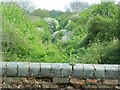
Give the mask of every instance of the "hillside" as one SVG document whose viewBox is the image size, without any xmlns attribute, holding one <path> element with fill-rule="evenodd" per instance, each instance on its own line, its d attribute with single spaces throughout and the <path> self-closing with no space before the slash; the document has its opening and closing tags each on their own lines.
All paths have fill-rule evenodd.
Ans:
<svg viewBox="0 0 120 90">
<path fill-rule="evenodd" d="M 107 3 L 95 4 L 90 6 L 86 9 L 81 12 L 77 13 L 71 12 L 66 11 L 66 12 L 55 11 L 39 10 L 41 9 L 35 10 L 29 14 L 27 14 L 25 10 L 22 9 L 15 4 L 1 4 L 0 7 L 2 7 L 2 18 L 3 24 L 2 22 L 3 34 L 2 42 L 3 50 L 3 60 L 6 61 L 18 61 L 45 62 L 57 62 L 78 63 L 99 63 L 106 64 L 104 63 L 111 64 L 120 64 L 120 54 L 118 44 L 119 37 L 118 33 L 119 28 L 118 23 L 118 5 L 113 2 L 105 2 Z"/>
</svg>

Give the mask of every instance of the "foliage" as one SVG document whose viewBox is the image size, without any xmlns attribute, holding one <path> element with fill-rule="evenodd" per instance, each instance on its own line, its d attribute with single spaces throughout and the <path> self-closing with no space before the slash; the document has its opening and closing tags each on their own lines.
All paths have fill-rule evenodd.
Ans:
<svg viewBox="0 0 120 90">
<path fill-rule="evenodd" d="M 37 16 L 41 18 L 48 17 L 50 17 L 50 15 L 48 11 L 46 10 L 36 9 L 38 10 L 34 10 L 34 11 L 30 13 L 34 16 Z"/>
<path fill-rule="evenodd" d="M 103 3 L 95 5 L 90 6 L 90 7 L 82 12 L 78 15 L 74 15 L 67 20 L 69 20 L 70 18 L 71 21 L 68 26 L 67 24 L 65 27 L 69 32 L 69 30 L 73 32 L 73 34 L 71 40 L 68 41 L 68 43 L 60 45 L 63 47 L 65 54 L 66 52 L 67 57 L 72 58 L 70 59 L 75 61 L 73 62 L 86 63 L 120 63 L 118 47 L 117 41 L 118 43 L 118 31 L 117 27 L 119 27 L 118 24 L 117 18 L 118 12 L 118 6 L 112 2 L 105 2 L 107 3 Z M 116 41 L 115 44 L 112 42 Z"/>
<path fill-rule="evenodd" d="M 37 27 L 40 33 L 39 33 L 42 38 L 42 41 L 45 42 L 49 42 L 51 39 L 51 32 L 50 32 L 48 23 L 43 19 L 38 19 L 40 20 L 37 20 L 34 22 L 36 27 Z"/>
<path fill-rule="evenodd" d="M 78 12 L 76 13 L 80 12 L 89 7 L 89 4 L 86 2 L 71 2 L 68 8 L 66 9 L 69 11 L 74 12 Z"/>
<path fill-rule="evenodd" d="M 87 63 L 118 64 L 120 63 L 120 53 L 119 49 L 120 49 L 118 41 L 119 41 L 119 37 L 118 32 L 119 28 L 118 21 L 119 12 L 118 14 L 118 6 L 113 2 L 103 2 L 100 4 L 96 4 L 92 5 L 88 8 L 79 13 L 74 13 L 66 11 L 66 12 L 53 11 L 41 10 L 39 9 L 32 12 L 31 16 L 26 14 L 24 10 L 13 4 L 2 4 L 0 7 L 2 7 L 2 11 L 3 21 L 2 25 L 3 27 L 3 39 L 2 43 L 3 47 L 3 56 L 5 61 L 23 61 L 44 62 L 58 62 L 79 63 Z M 53 38 L 54 35 L 55 42 L 52 42 Z M 66 37 L 68 39 L 66 39 L 62 37 Z"/>
<path fill-rule="evenodd" d="M 58 60 L 58 62 L 65 62 L 65 58 L 63 54 L 57 49 L 57 47 L 52 44 L 47 43 L 42 43 L 44 39 L 42 38 L 41 34 L 36 28 L 35 24 L 25 15 L 24 11 L 15 5 L 11 4 L 7 5 L 6 4 L 2 4 L 2 9 L 3 23 L 2 24 L 3 28 L 3 43 L 2 41 L 3 49 L 3 55 L 5 61 L 29 61 L 50 62 L 56 62 L 54 61 Z M 39 23 L 40 26 L 45 28 L 46 29 L 48 28 L 44 26 L 45 22 L 41 21 L 40 22 L 42 23 Z M 52 53 L 54 54 L 51 54 Z"/>
<path fill-rule="evenodd" d="M 64 28 L 65 28 L 65 27 L 68 23 L 68 21 L 73 14 L 74 13 L 68 12 L 67 11 L 60 14 L 60 15 L 56 17 L 56 20 L 58 20 L 59 24 L 58 30 L 60 30 Z"/>
<path fill-rule="evenodd" d="M 49 11 L 50 17 L 55 18 L 58 16 L 59 16 L 63 13 L 65 12 L 53 10 L 51 11 Z"/>
</svg>

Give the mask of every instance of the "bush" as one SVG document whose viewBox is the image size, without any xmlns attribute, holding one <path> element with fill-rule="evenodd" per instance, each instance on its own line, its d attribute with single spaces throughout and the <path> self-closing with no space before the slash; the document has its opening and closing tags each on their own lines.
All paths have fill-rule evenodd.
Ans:
<svg viewBox="0 0 120 90">
<path fill-rule="evenodd" d="M 20 9 L 17 5 L 13 4 L 2 4 L 3 24 L 2 22 L 3 30 L 3 39 L 2 43 L 3 47 L 3 55 L 5 61 L 30 61 L 37 62 L 35 61 L 44 62 L 65 62 L 65 58 L 63 54 L 52 44 L 47 43 L 47 44 L 42 42 L 45 40 L 46 40 L 43 36 L 41 32 L 38 31 L 34 23 L 28 18 L 27 17 L 22 9 Z M 39 25 L 42 27 L 47 30 L 49 28 L 45 27 L 45 22 L 40 20 Z M 43 34 L 46 35 L 46 33 Z"/>
</svg>

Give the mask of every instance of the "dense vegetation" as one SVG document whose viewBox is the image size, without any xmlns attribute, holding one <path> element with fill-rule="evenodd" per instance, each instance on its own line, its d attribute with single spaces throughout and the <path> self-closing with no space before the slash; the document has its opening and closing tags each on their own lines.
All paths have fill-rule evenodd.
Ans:
<svg viewBox="0 0 120 90">
<path fill-rule="evenodd" d="M 113 2 L 104 2 L 100 4 L 95 4 L 90 6 L 86 9 L 81 12 L 77 12 L 77 13 L 66 11 L 67 12 L 55 11 L 50 11 L 38 9 L 33 11 L 28 14 L 25 10 L 19 7 L 15 4 L 11 4 L 5 3 L 0 5 L 1 8 L 2 6 L 2 20 L 3 36 L 2 40 L 3 52 L 3 59 L 6 61 L 22 61 L 43 62 L 59 62 L 80 63 L 99 63 L 120 64 L 120 54 L 118 44 L 119 37 L 118 32 L 119 28 L 118 23 L 118 5 Z"/>
</svg>

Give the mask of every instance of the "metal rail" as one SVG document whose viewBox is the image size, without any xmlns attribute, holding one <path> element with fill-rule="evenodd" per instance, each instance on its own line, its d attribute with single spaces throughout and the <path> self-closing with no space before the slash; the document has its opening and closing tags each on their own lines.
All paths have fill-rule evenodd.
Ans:
<svg viewBox="0 0 120 90">
<path fill-rule="evenodd" d="M 24 62 L 0 62 L 0 76 L 13 77 L 19 76 L 20 77 L 25 77 L 23 76 L 32 77 L 58 77 L 67 78 L 71 77 L 84 78 L 92 78 L 99 79 L 103 78 L 110 79 L 115 79 L 119 78 L 119 65 L 114 65 L 102 64 L 104 65 L 100 64 L 76 64 L 72 65 L 68 63 L 40 63 Z"/>
</svg>

